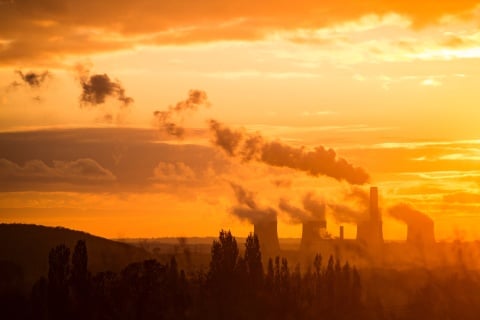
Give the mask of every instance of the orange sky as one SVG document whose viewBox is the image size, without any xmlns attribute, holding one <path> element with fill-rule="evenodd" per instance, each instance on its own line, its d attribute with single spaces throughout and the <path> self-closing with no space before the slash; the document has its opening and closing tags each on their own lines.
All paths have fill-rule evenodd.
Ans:
<svg viewBox="0 0 480 320">
<path fill-rule="evenodd" d="M 385 239 L 404 239 L 406 226 L 390 217 L 385 208 L 406 201 L 435 220 L 436 239 L 475 238 L 480 231 L 480 133 L 478 128 L 480 92 L 480 2 L 476 1 L 360 1 L 262 1 L 114 1 L 8 0 L 0 2 L 0 221 L 62 225 L 109 237 L 215 235 L 220 228 L 229 228 L 242 237 L 253 228 L 230 213 L 237 204 L 230 183 L 236 183 L 253 192 L 259 207 L 278 211 L 280 237 L 300 237 L 301 227 L 277 207 L 281 198 L 288 198 L 292 205 L 301 206 L 303 196 L 312 192 L 327 202 L 342 202 L 357 187 L 367 190 L 370 184 L 379 186 L 384 217 Z M 244 162 L 237 157 L 231 158 L 213 145 L 207 119 L 214 119 L 233 128 L 242 128 L 247 133 L 259 132 L 265 141 L 278 141 L 293 148 L 304 146 L 306 151 L 321 146 L 332 149 L 350 164 L 369 173 L 370 181 L 359 186 L 321 174 L 314 176 L 300 170 L 275 167 L 261 161 Z M 186 101 L 190 89 L 205 90 L 210 106 L 173 115 L 175 123 L 187 129 L 182 140 L 164 133 L 153 114 Z M 347 236 L 355 237 L 355 227 L 327 211 L 330 232 L 336 237 L 339 223 L 345 224 Z M 109 86 L 102 100 L 95 93 L 103 85 Z M 88 81 L 100 74 L 99 87 Z M 88 74 L 77 71 L 80 64 Z"/>
</svg>

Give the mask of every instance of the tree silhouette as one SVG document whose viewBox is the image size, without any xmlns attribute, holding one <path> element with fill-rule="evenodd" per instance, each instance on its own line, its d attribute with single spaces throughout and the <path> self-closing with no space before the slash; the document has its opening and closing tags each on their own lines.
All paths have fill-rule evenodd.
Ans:
<svg viewBox="0 0 480 320">
<path fill-rule="evenodd" d="M 244 259 L 247 267 L 247 272 L 254 289 L 258 289 L 262 286 L 264 273 L 263 272 L 262 258 L 259 241 L 257 236 L 250 233 L 248 237 L 246 238 Z"/>
<path fill-rule="evenodd" d="M 80 319 L 84 319 L 88 317 L 88 313 L 90 308 L 89 304 L 90 278 L 87 267 L 88 263 L 87 247 L 85 241 L 80 240 L 76 243 L 72 257 L 72 265 L 70 281 L 72 297 L 72 307 L 74 311 L 74 317 Z"/>
<path fill-rule="evenodd" d="M 49 254 L 48 288 L 48 306 L 50 318 L 54 320 L 66 319 L 68 317 L 69 305 L 69 289 L 68 285 L 69 275 L 69 265 L 70 249 L 63 245 L 59 245 L 51 250 Z"/>
</svg>

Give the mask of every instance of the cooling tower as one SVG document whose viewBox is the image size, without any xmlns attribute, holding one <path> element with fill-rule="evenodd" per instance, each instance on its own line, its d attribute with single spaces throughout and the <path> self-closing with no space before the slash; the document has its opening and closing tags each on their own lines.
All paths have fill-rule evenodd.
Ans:
<svg viewBox="0 0 480 320">
<path fill-rule="evenodd" d="M 319 241 L 326 236 L 326 221 L 314 220 L 309 221 L 304 221 L 302 227 L 302 232 L 301 249 L 306 250 L 310 249 L 313 245 L 318 244 Z"/>
<path fill-rule="evenodd" d="M 407 229 L 407 243 L 421 248 L 432 245 L 435 243 L 434 229 L 434 225 L 433 221 L 429 219 L 425 219 L 425 221 L 420 221 L 413 223 L 408 224 Z"/>
<path fill-rule="evenodd" d="M 279 247 L 279 243 L 277 229 L 277 220 L 263 220 L 254 223 L 254 234 L 258 237 L 261 251 L 264 257 L 272 257 L 278 254 L 280 249 Z"/>
</svg>

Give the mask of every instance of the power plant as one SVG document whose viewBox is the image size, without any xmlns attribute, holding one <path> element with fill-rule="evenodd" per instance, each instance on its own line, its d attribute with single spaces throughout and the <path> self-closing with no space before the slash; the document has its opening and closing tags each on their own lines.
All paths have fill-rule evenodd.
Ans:
<svg viewBox="0 0 480 320">
<path fill-rule="evenodd" d="M 358 223 L 357 228 L 357 236 L 356 238 L 358 242 L 366 247 L 371 251 L 381 250 L 381 245 L 382 247 L 384 241 L 383 236 L 382 221 L 381 214 L 378 207 L 378 187 L 371 187 L 370 190 L 369 209 L 368 211 L 369 215 L 367 220 L 362 221 Z"/>
<path fill-rule="evenodd" d="M 258 237 L 261 249 L 264 254 L 268 256 L 272 256 L 277 254 L 280 250 L 277 228 L 277 219 L 274 220 L 266 218 L 255 222 L 254 225 L 254 234 Z"/>
<path fill-rule="evenodd" d="M 340 226 L 337 238 L 327 232 L 327 222 L 325 218 L 318 218 L 312 217 L 302 220 L 302 235 L 299 249 L 300 253 L 309 253 L 320 252 L 337 255 L 343 254 L 351 258 L 368 259 L 369 263 L 377 264 L 383 261 L 384 256 L 388 257 L 391 250 L 398 251 L 397 244 L 384 243 L 382 215 L 378 203 L 378 188 L 373 186 L 370 189 L 368 210 L 365 212 L 364 219 L 357 221 L 357 231 L 355 239 L 344 239 L 344 227 Z M 403 207 L 399 209 L 399 214 L 408 218 L 397 218 L 407 223 L 407 236 L 406 243 L 411 250 L 422 250 L 431 245 L 435 244 L 433 220 L 418 212 L 412 215 L 415 211 Z M 277 221 L 270 218 L 254 222 L 254 233 L 258 236 L 263 255 L 272 257 L 280 254 L 280 248 L 277 230 Z"/>
</svg>

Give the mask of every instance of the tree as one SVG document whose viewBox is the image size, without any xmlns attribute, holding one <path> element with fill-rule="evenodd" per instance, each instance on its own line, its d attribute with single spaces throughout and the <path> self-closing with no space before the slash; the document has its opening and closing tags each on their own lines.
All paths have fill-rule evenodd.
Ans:
<svg viewBox="0 0 480 320">
<path fill-rule="evenodd" d="M 90 276 L 87 268 L 88 262 L 87 248 L 85 241 L 79 240 L 75 246 L 72 258 L 72 267 L 70 281 L 72 292 L 72 300 L 75 311 L 75 315 L 80 319 L 84 319 L 88 317 L 89 306 L 88 303 L 90 287 Z"/>
<path fill-rule="evenodd" d="M 51 250 L 49 254 L 48 288 L 48 302 L 50 318 L 54 320 L 59 319 L 64 319 L 68 318 L 68 312 L 69 292 L 68 287 L 69 265 L 70 249 L 64 245 L 59 245 Z"/>
<path fill-rule="evenodd" d="M 209 274 L 210 279 L 215 280 L 224 280 L 228 282 L 232 277 L 234 273 L 238 257 L 239 252 L 236 240 L 232 235 L 230 231 L 220 230 L 219 241 L 214 240 L 212 247 L 212 255 Z"/>
<path fill-rule="evenodd" d="M 257 289 L 262 285 L 263 281 L 263 270 L 262 259 L 259 242 L 257 235 L 250 233 L 246 240 L 245 247 L 246 247 L 245 251 L 244 258 L 247 268 L 247 273 L 252 282 L 254 288 Z"/>
</svg>

